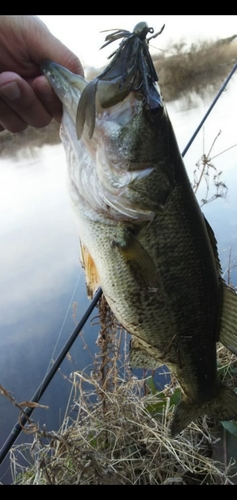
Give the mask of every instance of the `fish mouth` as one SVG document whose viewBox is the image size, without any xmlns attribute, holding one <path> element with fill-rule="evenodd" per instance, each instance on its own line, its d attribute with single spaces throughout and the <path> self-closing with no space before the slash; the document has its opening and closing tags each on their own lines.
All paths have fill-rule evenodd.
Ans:
<svg viewBox="0 0 237 500">
<path fill-rule="evenodd" d="M 84 126 L 87 125 L 88 136 L 90 140 L 94 132 L 96 114 L 100 114 L 104 110 L 112 110 L 117 104 L 124 103 L 129 96 L 133 95 L 136 101 L 142 104 L 143 110 L 150 121 L 158 121 L 163 113 L 164 107 L 158 83 L 158 77 L 148 49 L 148 40 L 145 39 L 148 32 L 153 33 L 153 28 L 149 28 L 146 23 L 139 23 L 134 29 L 132 33 L 122 30 L 118 30 L 113 34 L 106 37 L 107 41 L 102 48 L 118 38 L 123 37 L 119 47 L 109 58 L 112 57 L 111 61 L 106 67 L 93 81 L 89 82 L 83 91 L 78 105 L 76 121 L 77 129 L 77 138 L 80 139 L 84 132 Z"/>
<path fill-rule="evenodd" d="M 79 201 L 83 210 L 92 213 L 89 217 L 106 216 L 106 220 L 133 222 L 153 220 L 156 201 L 146 196 L 144 185 L 155 172 L 154 160 L 157 147 L 157 125 L 163 118 L 165 110 L 157 83 L 158 77 L 150 57 L 145 37 L 148 27 L 138 27 L 123 40 L 108 66 L 94 80 L 87 82 L 82 76 L 74 74 L 64 67 L 55 62 L 48 60 L 42 62 L 41 69 L 63 105 L 62 125 L 60 133 L 69 157 L 78 158 L 78 165 L 71 160 L 72 191 L 75 195 L 75 206 Z"/>
<path fill-rule="evenodd" d="M 75 100 L 79 101 L 80 96 L 86 86 L 88 82 L 80 75 L 75 74 L 59 64 L 49 60 L 44 60 L 41 64 L 41 70 L 47 78 L 54 90 L 56 94 L 63 104 L 68 107 L 68 103 L 71 95 L 71 101 Z"/>
<path fill-rule="evenodd" d="M 64 67 L 52 61 L 46 60 L 42 62 L 41 69 L 47 78 L 61 102 L 66 107 L 76 126 L 77 139 L 81 140 L 86 125 L 88 139 L 92 139 L 94 132 L 97 113 L 103 110 L 111 110 L 116 104 L 123 103 L 128 96 L 133 94 L 136 100 L 140 102 L 147 117 L 153 122 L 159 120 L 163 113 L 164 107 L 158 83 L 158 77 L 148 49 L 148 42 L 146 38 L 146 33 L 154 31 L 144 23 L 139 23 L 132 33 L 128 32 L 106 68 L 92 81 L 88 83 L 83 77 L 74 74 Z M 110 42 L 117 38 L 116 34 L 109 37 Z"/>
</svg>

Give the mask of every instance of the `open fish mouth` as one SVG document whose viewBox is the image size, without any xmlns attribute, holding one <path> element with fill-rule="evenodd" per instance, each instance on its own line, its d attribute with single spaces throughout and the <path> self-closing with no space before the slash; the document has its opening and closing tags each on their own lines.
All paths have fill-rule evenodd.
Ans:
<svg viewBox="0 0 237 500">
<path fill-rule="evenodd" d="M 92 210 L 94 214 L 90 212 L 92 218 L 105 214 L 111 220 L 125 220 L 129 221 L 142 220 L 151 220 L 154 214 L 149 205 L 150 200 L 143 202 L 134 199 L 136 184 L 141 182 L 154 171 L 154 166 L 146 159 L 146 155 L 136 158 L 130 152 L 130 136 L 121 141 L 119 137 L 124 135 L 133 125 L 135 138 L 137 143 L 137 119 L 143 120 L 144 102 L 137 98 L 137 92 L 131 92 L 127 95 L 120 94 L 120 101 L 116 93 L 115 103 L 109 108 L 104 109 L 95 97 L 98 87 L 98 80 L 88 83 L 83 77 L 74 74 L 60 65 L 50 61 L 44 61 L 42 69 L 63 104 L 64 112 L 60 134 L 66 150 L 71 157 L 71 150 L 78 160 L 74 161 L 69 160 L 71 167 L 70 177 L 71 183 L 71 194 L 75 201 L 80 197 L 80 204 L 88 211 Z M 103 82 L 99 87 L 99 99 L 102 99 L 102 86 L 108 84 Z M 114 146 L 111 146 L 111 133 L 113 137 Z M 126 160 L 126 153 L 123 146 L 128 150 L 128 156 Z M 77 140 L 79 135 L 81 140 Z"/>
<path fill-rule="evenodd" d="M 164 27 L 157 33 L 146 40 L 146 34 L 154 32 L 153 28 L 149 28 L 146 22 L 137 23 L 132 33 L 125 30 L 118 30 L 106 36 L 106 42 L 103 47 L 122 37 L 124 37 L 118 48 L 110 57 L 113 56 L 112 60 L 106 68 L 92 81 L 88 83 L 82 76 L 75 75 L 65 68 L 53 62 L 45 60 L 41 65 L 41 69 L 49 80 L 58 97 L 67 108 L 71 108 L 71 103 L 75 107 L 77 102 L 76 124 L 77 138 L 80 139 L 83 133 L 85 124 L 87 124 L 87 133 L 90 140 L 94 133 L 96 114 L 100 107 L 107 110 L 120 103 L 133 91 L 137 100 L 141 101 L 144 109 L 149 115 L 151 119 L 155 119 L 163 108 L 163 104 L 160 90 L 157 84 L 158 78 L 148 47 L 149 40 L 157 36 L 163 31 Z M 79 91 L 82 95 L 75 100 L 75 92 L 77 95 Z"/>
<path fill-rule="evenodd" d="M 158 78 L 147 46 L 146 33 L 154 31 L 144 23 L 139 23 L 132 33 L 126 32 L 126 42 L 122 41 L 112 60 L 99 76 L 89 83 L 82 77 L 51 61 L 44 61 L 40 66 L 63 104 L 64 114 L 61 133 L 64 137 L 63 143 L 73 145 L 74 150 L 78 149 L 76 155 L 86 158 L 84 173 L 80 167 L 80 182 L 76 182 L 71 191 L 83 200 L 98 214 L 105 214 L 112 220 L 134 221 L 139 220 L 153 220 L 154 212 L 149 195 L 142 198 L 137 193 L 140 184 L 154 172 L 154 162 L 150 160 L 148 151 L 153 149 L 155 129 L 152 125 L 153 134 L 150 134 L 150 123 L 160 120 L 165 111 L 157 82 Z M 107 36 L 107 44 L 124 35 L 123 30 Z M 138 143 L 143 144 L 143 136 L 148 136 L 142 152 Z M 86 181 L 90 186 L 89 192 L 85 188 Z M 80 144 L 76 145 L 76 141 L 81 139 Z M 156 155 L 152 153 L 152 160 Z"/>
</svg>

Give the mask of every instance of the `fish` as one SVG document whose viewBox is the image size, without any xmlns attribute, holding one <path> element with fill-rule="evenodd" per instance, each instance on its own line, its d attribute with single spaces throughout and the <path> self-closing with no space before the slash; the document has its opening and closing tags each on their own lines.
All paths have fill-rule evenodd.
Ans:
<svg viewBox="0 0 237 500">
<path fill-rule="evenodd" d="M 117 319 L 131 335 L 131 347 L 130 358 L 132 366 L 152 368 L 165 364 L 176 377 L 181 387 L 182 397 L 175 410 L 171 427 L 171 437 L 174 437 L 200 416 L 206 415 L 215 420 L 232 420 L 237 418 L 237 395 L 218 378 L 216 344 L 220 342 L 237 355 L 237 294 L 223 281 L 215 234 L 203 214 L 194 195 L 158 83 L 158 78 L 150 55 L 148 34 L 155 31 L 144 22 L 137 24 L 133 31 L 118 30 L 106 37 L 106 44 L 122 38 L 108 65 L 91 83 L 52 61 L 44 61 L 41 68 L 64 106 L 60 135 L 65 149 L 68 168 L 69 191 L 79 224 L 81 259 L 85 269 L 88 293 L 91 298 L 100 285 L 105 297 Z"/>
</svg>

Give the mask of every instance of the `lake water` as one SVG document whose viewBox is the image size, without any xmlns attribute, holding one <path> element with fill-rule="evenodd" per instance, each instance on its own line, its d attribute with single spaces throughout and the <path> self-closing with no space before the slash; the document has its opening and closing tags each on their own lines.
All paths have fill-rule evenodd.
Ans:
<svg viewBox="0 0 237 500">
<path fill-rule="evenodd" d="M 65 155 L 62 145 L 44 147 L 34 154 L 29 152 L 24 156 L 0 159 L 0 234 L 1 238 L 0 253 L 1 272 L 0 277 L 0 384 L 19 402 L 31 399 L 48 369 L 51 359 L 55 359 L 75 327 L 73 313 L 76 307 L 76 322 L 80 319 L 89 304 L 85 290 L 84 274 L 79 262 L 79 244 L 77 226 L 67 192 Z M 58 429 L 62 422 L 72 385 L 64 376 L 69 378 L 72 371 L 93 368 L 93 354 L 98 350 L 95 344 L 99 328 L 88 321 L 83 329 L 83 338 L 79 336 L 70 352 L 72 360 L 66 358 L 41 400 L 41 404 L 49 406 L 48 410 L 36 409 L 31 417 L 42 426 L 45 422 L 47 430 Z M 237 148 L 233 148 L 212 160 L 218 171 L 223 171 L 220 179 L 228 186 L 227 199 L 219 198 L 201 208 L 216 234 L 223 271 L 227 270 L 230 247 L 233 263 L 237 261 Z M 233 77 L 227 89 L 222 95 L 201 131 L 185 157 L 185 164 L 192 183 L 195 165 L 203 153 L 207 154 L 218 132 L 222 131 L 213 148 L 211 158 L 237 143 L 237 77 Z M 182 151 L 214 98 L 210 97 L 203 101 L 198 98 L 195 107 L 187 108 L 185 101 L 178 101 L 167 105 L 181 152 Z M 19 412 L 6 397 L 0 396 L 0 449 L 18 418 Z M 8 457 L 0 468 L 0 482 L 9 484 L 11 477 Z M 196 193 L 199 201 L 205 196 L 205 182 Z M 233 284 L 237 285 L 237 271 L 234 267 L 230 276 Z M 16 443 L 26 442 L 29 438 L 23 432 Z M 215 192 L 210 177 L 210 196 Z"/>
</svg>

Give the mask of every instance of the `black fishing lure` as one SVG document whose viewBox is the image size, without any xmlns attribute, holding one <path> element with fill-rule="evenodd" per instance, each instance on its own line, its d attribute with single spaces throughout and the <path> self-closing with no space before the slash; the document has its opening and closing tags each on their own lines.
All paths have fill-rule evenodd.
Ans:
<svg viewBox="0 0 237 500">
<path fill-rule="evenodd" d="M 102 48 L 120 38 L 123 38 L 117 50 L 110 55 L 111 61 L 101 74 L 88 84 L 82 93 L 78 106 L 76 122 L 77 134 L 78 140 L 82 135 L 85 123 L 87 124 L 89 138 L 92 138 L 95 124 L 95 99 L 97 94 L 98 100 L 102 108 L 108 108 L 120 102 L 132 91 L 140 91 L 144 104 L 145 109 L 155 112 L 162 105 L 160 97 L 154 84 L 159 80 L 151 57 L 149 51 L 149 41 L 162 33 L 165 24 L 158 33 L 154 34 L 154 29 L 148 26 L 144 21 L 136 25 L 132 33 L 126 30 L 117 30 L 107 35 L 105 39 L 106 43 L 100 48 Z M 148 33 L 152 33 L 152 37 L 146 38 Z"/>
<path fill-rule="evenodd" d="M 145 88 L 147 89 L 146 82 L 147 84 L 146 78 L 148 75 L 153 83 L 159 80 L 155 70 L 152 59 L 150 55 L 148 46 L 150 39 L 157 37 L 163 30 L 165 25 L 164 25 L 159 32 L 146 39 L 146 35 L 149 33 L 154 33 L 154 29 L 148 26 L 144 21 L 135 26 L 134 30 L 132 33 L 126 30 L 116 30 L 114 33 L 107 35 L 105 44 L 101 48 L 101 49 L 116 40 L 123 37 L 123 39 L 116 51 L 109 56 L 109 58 L 114 57 L 112 61 L 98 77 L 98 79 L 103 80 L 105 76 L 107 79 L 112 79 L 118 75 L 122 78 L 122 81 L 126 81 L 127 76 L 131 70 L 141 73 L 140 77 L 144 79 Z"/>
</svg>

